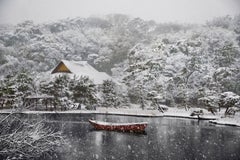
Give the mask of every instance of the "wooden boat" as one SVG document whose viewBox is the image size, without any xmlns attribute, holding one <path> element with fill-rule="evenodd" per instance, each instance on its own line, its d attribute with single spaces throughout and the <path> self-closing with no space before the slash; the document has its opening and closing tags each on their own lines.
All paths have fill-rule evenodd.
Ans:
<svg viewBox="0 0 240 160">
<path fill-rule="evenodd" d="M 130 132 L 144 132 L 146 127 L 148 123 L 146 122 L 130 123 L 115 123 L 99 121 L 89 119 L 90 124 L 97 130 L 104 130 L 113 131 Z"/>
</svg>

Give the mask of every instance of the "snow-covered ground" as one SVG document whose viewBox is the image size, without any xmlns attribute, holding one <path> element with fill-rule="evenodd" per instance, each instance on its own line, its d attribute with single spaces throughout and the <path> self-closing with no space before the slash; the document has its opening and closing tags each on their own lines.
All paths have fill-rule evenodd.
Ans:
<svg viewBox="0 0 240 160">
<path fill-rule="evenodd" d="M 236 126 L 240 127 L 240 115 L 235 115 L 233 119 L 233 117 L 229 118 L 231 117 L 220 118 L 215 120 L 211 120 L 208 122 L 221 125 L 225 125 Z"/>
<path fill-rule="evenodd" d="M 190 115 L 194 110 L 198 110 L 200 109 L 192 108 L 187 111 L 183 108 L 170 108 L 162 114 L 159 110 L 147 109 L 142 110 L 139 106 L 133 105 L 129 108 L 130 107 L 120 108 L 108 108 L 100 107 L 96 109 L 98 110 L 78 110 L 58 111 L 34 111 L 26 110 L 21 112 L 21 113 L 28 114 L 42 114 L 51 113 L 65 114 L 69 113 L 73 114 L 86 113 L 104 114 L 121 115 L 136 116 L 145 117 L 172 117 L 181 118 L 198 119 L 198 117 L 196 116 L 190 116 Z M 240 113 L 238 113 L 233 117 L 223 117 L 224 113 L 224 111 L 223 110 L 215 115 L 211 114 L 211 113 L 204 110 L 204 115 L 201 115 L 200 118 L 207 120 L 211 123 L 219 124 L 223 125 L 240 126 Z M 11 110 L 0 110 L 0 114 L 3 113 L 10 113 L 13 111 Z"/>
</svg>

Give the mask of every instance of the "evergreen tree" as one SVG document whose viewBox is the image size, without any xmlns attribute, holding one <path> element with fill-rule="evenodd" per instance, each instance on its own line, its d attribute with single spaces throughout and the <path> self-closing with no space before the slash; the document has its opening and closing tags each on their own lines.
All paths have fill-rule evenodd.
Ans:
<svg viewBox="0 0 240 160">
<path fill-rule="evenodd" d="M 31 94 L 32 90 L 33 90 L 32 87 L 33 81 L 31 77 L 27 72 L 23 71 L 14 76 L 14 74 L 10 74 L 5 77 L 1 82 L 0 93 L 0 95 L 6 98 L 7 102 L 4 103 L 7 105 L 11 105 L 11 107 L 16 106 L 14 107 L 21 106 L 21 105 L 23 101 L 23 98 Z"/>
<path fill-rule="evenodd" d="M 68 76 L 64 75 L 62 76 L 60 76 L 55 79 L 53 87 L 54 87 L 54 94 L 52 94 L 56 97 L 68 97 L 69 99 L 69 86 L 68 88 L 70 80 Z"/>
<path fill-rule="evenodd" d="M 107 107 L 116 107 L 120 105 L 119 103 L 120 103 L 119 99 L 117 95 L 116 88 L 116 86 L 114 82 L 109 80 L 105 80 L 103 83 L 102 88 L 102 97 L 103 99 L 102 106 Z"/>
<path fill-rule="evenodd" d="M 10 74 L 5 77 L 4 78 L 1 82 L 0 91 L 0 96 L 4 98 L 5 100 L 3 106 L 9 108 L 16 107 L 16 94 L 17 90 L 16 86 L 14 82 L 14 76 L 11 74 Z"/>
<path fill-rule="evenodd" d="M 16 76 L 16 83 L 18 94 L 22 96 L 22 97 L 26 97 L 26 96 L 30 95 L 33 90 L 33 80 L 29 74 L 25 71 L 24 71 L 20 73 Z"/>
<path fill-rule="evenodd" d="M 52 96 L 54 96 L 54 104 L 55 106 L 59 106 L 59 105 L 65 108 L 65 109 L 69 106 L 65 103 L 66 99 L 70 99 L 69 86 L 70 80 L 68 76 L 64 75 L 63 76 L 59 76 L 54 79 L 54 81 L 50 81 L 49 83 L 41 83 L 40 85 L 40 89 L 41 93 Z"/>
<path fill-rule="evenodd" d="M 72 93 L 72 98 L 74 101 L 74 102 L 86 105 L 87 107 L 87 108 L 91 109 L 97 102 L 98 101 L 96 95 L 96 88 L 94 83 L 87 77 L 81 76 L 79 79 L 75 77 L 70 83 L 70 90 Z"/>
<path fill-rule="evenodd" d="M 45 82 L 41 82 L 40 85 L 40 92 L 43 94 L 49 95 L 53 95 L 56 93 L 54 93 L 55 91 L 54 86 L 54 82 L 52 81 L 48 82 L 49 83 Z"/>
<path fill-rule="evenodd" d="M 13 95 L 15 94 L 17 90 L 14 82 L 14 78 L 13 74 L 8 74 L 10 75 L 5 76 L 3 80 L 1 81 L 0 94 L 1 96 L 8 95 Z"/>
</svg>

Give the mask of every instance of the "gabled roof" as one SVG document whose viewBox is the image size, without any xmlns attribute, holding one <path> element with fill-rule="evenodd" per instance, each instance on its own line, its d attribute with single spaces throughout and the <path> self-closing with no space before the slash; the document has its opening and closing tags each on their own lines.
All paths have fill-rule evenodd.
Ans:
<svg viewBox="0 0 240 160">
<path fill-rule="evenodd" d="M 97 71 L 97 70 L 87 63 L 87 61 L 72 61 L 62 60 L 53 70 L 51 73 L 51 74 L 60 73 L 68 73 L 72 75 L 81 76 L 87 76 L 96 84 L 102 84 L 104 80 L 112 80 L 112 77 L 111 77 L 107 74 L 105 72 L 101 72 Z"/>
</svg>

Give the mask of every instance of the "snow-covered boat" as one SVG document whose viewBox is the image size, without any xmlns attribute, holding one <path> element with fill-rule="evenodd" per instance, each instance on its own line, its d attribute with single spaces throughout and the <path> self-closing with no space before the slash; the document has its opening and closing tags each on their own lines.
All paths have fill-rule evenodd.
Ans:
<svg viewBox="0 0 240 160">
<path fill-rule="evenodd" d="M 99 130 L 117 131 L 128 132 L 144 132 L 146 127 L 148 123 L 146 122 L 129 123 L 118 123 L 106 122 L 93 120 L 89 119 L 90 124 L 96 129 Z"/>
</svg>

